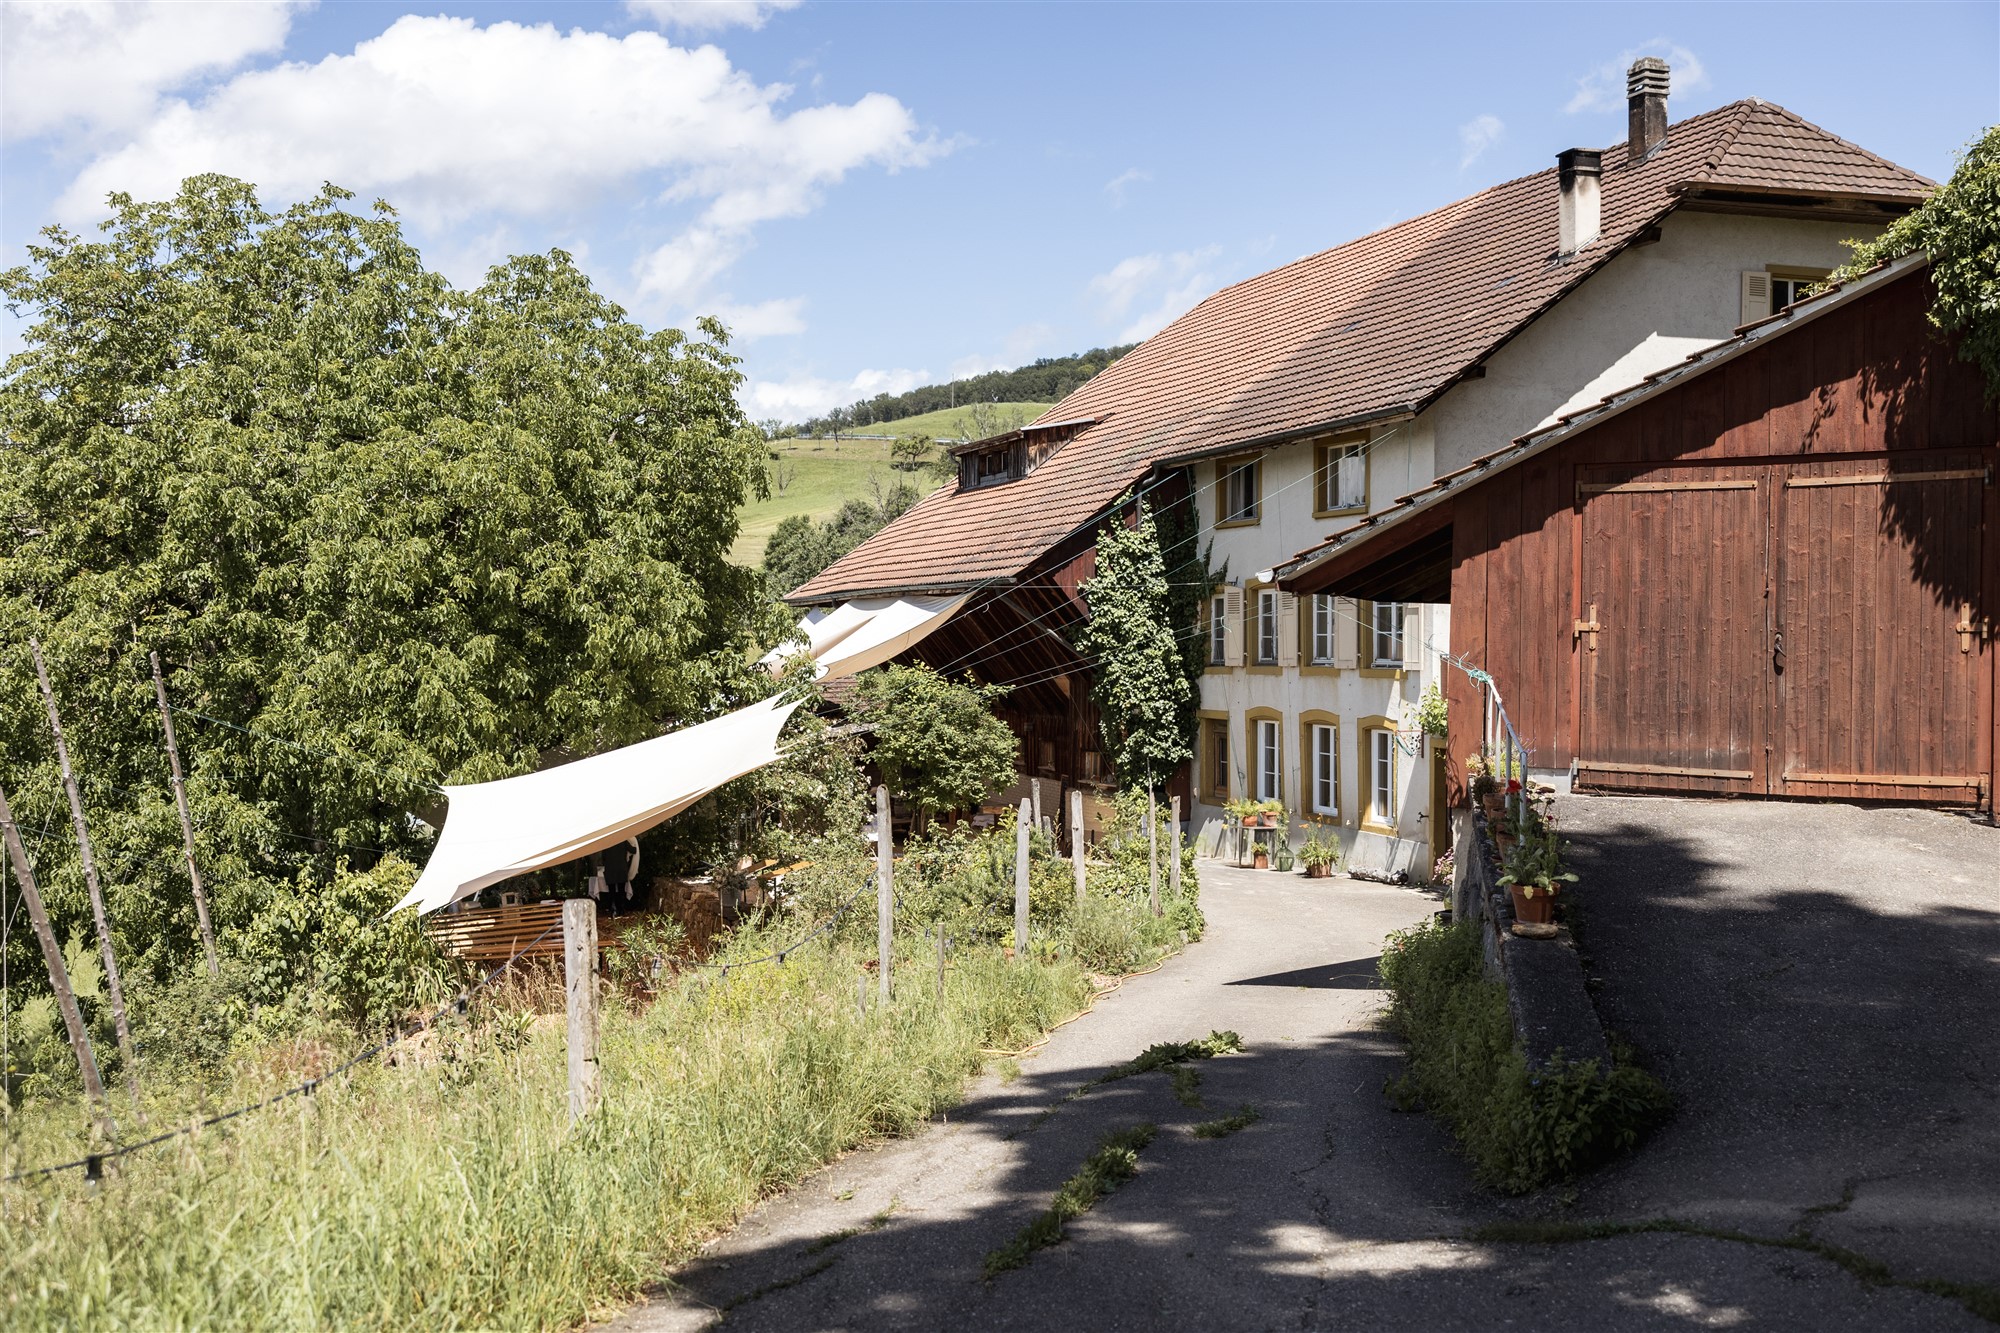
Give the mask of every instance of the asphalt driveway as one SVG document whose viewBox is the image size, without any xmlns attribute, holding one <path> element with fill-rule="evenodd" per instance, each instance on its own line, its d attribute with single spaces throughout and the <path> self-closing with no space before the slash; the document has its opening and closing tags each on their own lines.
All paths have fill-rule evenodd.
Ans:
<svg viewBox="0 0 2000 1333">
<path fill-rule="evenodd" d="M 1579 933 L 1604 1018 L 1643 1051 L 1678 1099 L 1677 1115 L 1636 1156 L 1590 1180 L 1573 1214 L 1625 1218 L 1668 1216 L 1765 1235 L 1806 1234 L 1884 1263 L 1900 1277 L 2000 1285 L 2000 830 L 1947 812 L 1771 802 L 1567 797 L 1558 812 L 1582 878 L 1584 917 Z"/>
<path fill-rule="evenodd" d="M 1398 1044 L 1381 1029 L 1372 975 L 1385 934 L 1430 915 L 1439 902 L 1411 889 L 1232 869 L 1210 862 L 1202 867 L 1209 936 L 1156 973 L 1134 979 L 1020 1065 L 1018 1077 L 981 1079 L 962 1106 L 918 1136 L 850 1156 L 754 1213 L 614 1326 L 626 1333 L 722 1326 L 777 1330 L 910 1328 L 1127 1329 L 1678 1329 L 1725 1326 L 1801 1330 L 1987 1327 L 1951 1298 L 1868 1282 L 1822 1255 L 1704 1235 L 1646 1232 L 1557 1244 L 1492 1242 L 1478 1228 L 1526 1213 L 1650 1220 L 1665 1211 L 1647 1192 L 1690 1206 L 1727 1194 L 1730 1172 L 1708 1159 L 1703 1097 L 1678 1063 L 1668 1072 L 1694 1110 L 1664 1150 L 1707 1171 L 1714 1190 L 1690 1189 L 1646 1159 L 1568 1208 L 1559 1194 L 1505 1202 L 1480 1189 L 1430 1118 L 1392 1110 L 1381 1088 L 1400 1068 Z M 983 1280 L 980 1262 L 1040 1212 L 1106 1133 L 1142 1122 L 1160 1127 L 1132 1179 L 1021 1268 Z M 1073 1092 L 1154 1042 L 1196 1039 L 1219 1027 L 1240 1033 L 1245 1051 L 1203 1063 L 1198 1108 L 1181 1104 L 1162 1072 Z M 1250 1104 L 1262 1119 L 1227 1138 L 1197 1139 L 1192 1126 Z M 1797 1181 L 1802 1208 L 1821 1202 L 1818 1177 Z M 1608 952 L 1618 929 L 1608 908 L 1601 923 Z"/>
</svg>

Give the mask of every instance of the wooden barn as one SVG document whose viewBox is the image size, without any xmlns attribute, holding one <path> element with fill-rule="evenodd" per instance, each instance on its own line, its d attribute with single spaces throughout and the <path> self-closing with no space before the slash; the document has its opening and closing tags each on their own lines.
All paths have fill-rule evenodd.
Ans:
<svg viewBox="0 0 2000 1333">
<path fill-rule="evenodd" d="M 2000 724 L 1995 665 L 2000 589 L 2000 418 L 1977 370 L 1925 320 L 1932 292 L 1925 258 L 1913 255 L 1787 310 L 1425 488 L 1296 558 L 1279 571 L 1288 590 L 1450 603 L 1453 655 L 1491 674 L 1530 753 L 1531 770 L 1567 774 L 1578 787 L 1723 795 L 1859 799 L 1991 807 Z M 1462 800 L 1462 761 L 1480 744 L 1481 688 L 1464 671 L 1447 672 L 1452 793 Z"/>
</svg>

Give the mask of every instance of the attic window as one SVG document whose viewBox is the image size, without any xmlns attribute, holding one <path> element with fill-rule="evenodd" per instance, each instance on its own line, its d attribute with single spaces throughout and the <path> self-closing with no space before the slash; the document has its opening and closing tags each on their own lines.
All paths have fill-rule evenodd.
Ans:
<svg viewBox="0 0 2000 1333">
<path fill-rule="evenodd" d="M 962 460 L 961 485 L 965 490 L 1004 483 L 1022 475 L 1022 453 L 1016 446 L 1011 444 L 1005 446 L 983 450 L 966 455 Z"/>
</svg>

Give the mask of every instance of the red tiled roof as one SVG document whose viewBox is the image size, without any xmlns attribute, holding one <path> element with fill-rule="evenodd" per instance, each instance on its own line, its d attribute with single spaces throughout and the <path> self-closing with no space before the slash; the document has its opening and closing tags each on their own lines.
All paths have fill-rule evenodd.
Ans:
<svg viewBox="0 0 2000 1333">
<path fill-rule="evenodd" d="M 1744 100 L 1672 125 L 1664 144 L 1634 164 L 1622 143 L 1603 152 L 1601 236 L 1566 262 L 1557 260 L 1558 190 L 1553 166 L 1253 278 L 1212 295 L 1044 414 L 1042 423 L 1097 420 L 1023 479 L 962 492 L 951 482 L 791 595 L 800 604 L 889 591 L 954 588 L 1011 577 L 1096 516 L 1157 463 L 1418 410 L 1693 193 L 1725 189 L 1917 203 L 1932 183 L 1832 136 L 1773 104 Z"/>
</svg>

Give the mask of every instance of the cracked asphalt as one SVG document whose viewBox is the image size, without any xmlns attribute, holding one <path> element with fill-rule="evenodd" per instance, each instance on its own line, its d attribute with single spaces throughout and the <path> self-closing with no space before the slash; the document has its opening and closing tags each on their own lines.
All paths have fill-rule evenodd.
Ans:
<svg viewBox="0 0 2000 1333">
<path fill-rule="evenodd" d="M 974 1328 L 1482 1329 L 1513 1328 L 1991 1329 L 1954 1300 L 1891 1286 L 1867 1285 L 1820 1255 L 1688 1235 L 1640 1234 L 1563 1244 L 1498 1244 L 1465 1239 L 1480 1225 L 1525 1216 L 1646 1218 L 1662 1213 L 1639 1194 L 1566 1210 L 1556 1196 L 1505 1202 L 1476 1186 L 1443 1132 L 1425 1116 L 1393 1111 L 1381 1089 L 1399 1068 L 1397 1045 L 1380 1027 L 1374 964 L 1386 933 L 1430 916 L 1442 903 L 1413 889 L 1249 871 L 1202 864 L 1209 936 L 1155 973 L 1132 979 L 1022 1064 L 1017 1078 L 982 1077 L 960 1107 L 919 1135 L 851 1155 L 758 1209 L 679 1272 L 654 1300 L 612 1321 L 616 1330 Z M 1041 1211 L 1106 1133 L 1143 1121 L 1160 1127 L 1133 1179 L 1068 1228 L 1067 1239 L 990 1282 L 980 1278 L 981 1260 Z M 1180 1104 L 1164 1071 L 1111 1082 L 1065 1103 L 1068 1094 L 1154 1043 L 1199 1038 L 1216 1028 L 1239 1032 L 1246 1050 L 1199 1063 L 1201 1108 Z M 1258 1123 L 1219 1140 L 1194 1139 L 1191 1126 L 1247 1105 L 1259 1109 Z M 1774 1236 L 1796 1219 L 1769 1216 Z"/>
</svg>

